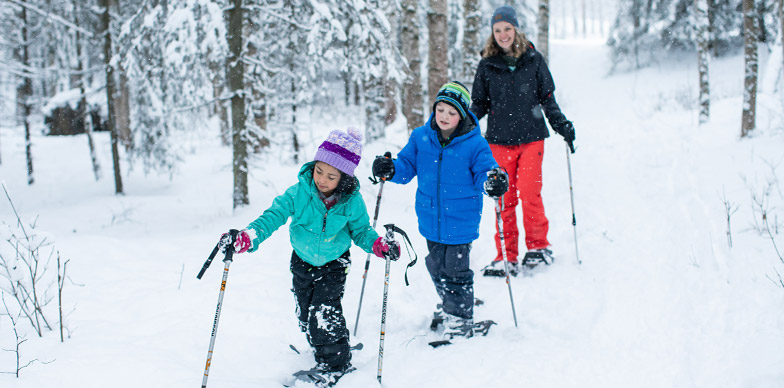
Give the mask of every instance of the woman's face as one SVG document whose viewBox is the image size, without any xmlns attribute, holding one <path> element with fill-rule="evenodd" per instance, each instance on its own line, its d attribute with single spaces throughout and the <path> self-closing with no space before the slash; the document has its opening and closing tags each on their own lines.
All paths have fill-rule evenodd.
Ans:
<svg viewBox="0 0 784 388">
<path fill-rule="evenodd" d="M 313 178 L 318 190 L 326 196 L 332 195 L 340 180 L 341 176 L 340 171 L 334 167 L 326 163 L 320 161 L 315 164 Z"/>
<path fill-rule="evenodd" d="M 515 30 L 514 26 L 509 23 L 504 21 L 500 21 L 493 25 L 493 35 L 496 43 L 501 47 L 504 52 L 510 52 L 513 42 L 514 44 Z"/>
</svg>

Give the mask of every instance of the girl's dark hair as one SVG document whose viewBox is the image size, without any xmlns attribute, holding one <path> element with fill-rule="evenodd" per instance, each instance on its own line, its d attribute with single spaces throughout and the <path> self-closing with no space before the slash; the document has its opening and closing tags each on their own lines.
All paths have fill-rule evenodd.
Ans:
<svg viewBox="0 0 784 388">
<path fill-rule="evenodd" d="M 355 176 L 350 176 L 341 171 L 341 178 L 335 190 L 336 193 L 344 194 L 348 194 L 353 192 L 357 188 L 358 184 L 358 180 Z"/>
</svg>

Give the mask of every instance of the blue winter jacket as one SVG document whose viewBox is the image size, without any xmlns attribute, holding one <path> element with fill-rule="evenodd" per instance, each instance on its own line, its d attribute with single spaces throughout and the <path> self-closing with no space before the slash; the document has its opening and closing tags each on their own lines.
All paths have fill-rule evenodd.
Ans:
<svg viewBox="0 0 784 388">
<path fill-rule="evenodd" d="M 476 116 L 468 111 L 471 122 L 463 123 L 470 126 L 468 132 L 456 137 L 447 145 L 442 148 L 436 131 L 430 123 L 435 119 L 433 114 L 424 126 L 414 129 L 406 146 L 399 152 L 395 161 L 395 172 L 391 182 L 404 184 L 409 182 L 418 175 L 415 209 L 418 217 L 420 234 L 428 240 L 449 245 L 467 244 L 478 238 L 482 207 L 483 184 L 486 180 L 488 171 L 498 166 L 486 140 L 482 137 Z"/>
</svg>

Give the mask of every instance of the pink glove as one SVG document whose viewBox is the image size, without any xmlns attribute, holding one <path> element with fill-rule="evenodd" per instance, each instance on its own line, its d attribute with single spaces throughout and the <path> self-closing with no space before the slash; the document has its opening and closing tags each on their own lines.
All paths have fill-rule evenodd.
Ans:
<svg viewBox="0 0 784 388">
<path fill-rule="evenodd" d="M 391 248 L 389 243 L 384 237 L 379 237 L 374 243 L 372 248 L 373 252 L 376 256 L 381 258 L 385 258 L 385 254 L 387 254 L 392 251 L 391 259 L 396 260 L 400 257 L 400 250 L 399 246 L 396 241 L 392 243 L 393 248 Z"/>
<path fill-rule="evenodd" d="M 250 237 L 245 229 L 238 232 L 233 244 L 234 248 L 234 253 L 243 253 L 247 251 L 251 246 L 251 242 Z M 223 233 L 220 240 L 227 239 L 230 241 L 229 233 Z M 221 249 L 221 253 L 225 253 L 225 247 Z"/>
<path fill-rule="evenodd" d="M 251 246 L 251 241 L 250 237 L 246 231 L 247 230 L 241 230 L 238 234 L 234 242 L 235 253 L 243 253 L 247 251 Z"/>
</svg>

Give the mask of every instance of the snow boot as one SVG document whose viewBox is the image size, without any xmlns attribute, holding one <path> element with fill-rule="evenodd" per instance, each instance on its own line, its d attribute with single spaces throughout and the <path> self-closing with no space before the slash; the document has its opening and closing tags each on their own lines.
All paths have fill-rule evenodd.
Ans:
<svg viewBox="0 0 784 388">
<path fill-rule="evenodd" d="M 505 266 L 503 260 L 496 260 L 498 261 L 493 261 L 482 269 L 483 276 L 498 277 L 506 277 Z M 508 268 L 511 276 L 517 276 L 520 270 L 518 264 L 515 262 L 508 262 Z"/>
<path fill-rule="evenodd" d="M 525 255 L 523 259 L 523 265 L 531 269 L 535 268 L 538 264 L 543 263 L 547 265 L 553 264 L 554 258 L 553 251 L 548 248 L 543 248 L 541 249 L 533 249 L 528 251 Z"/>
</svg>

